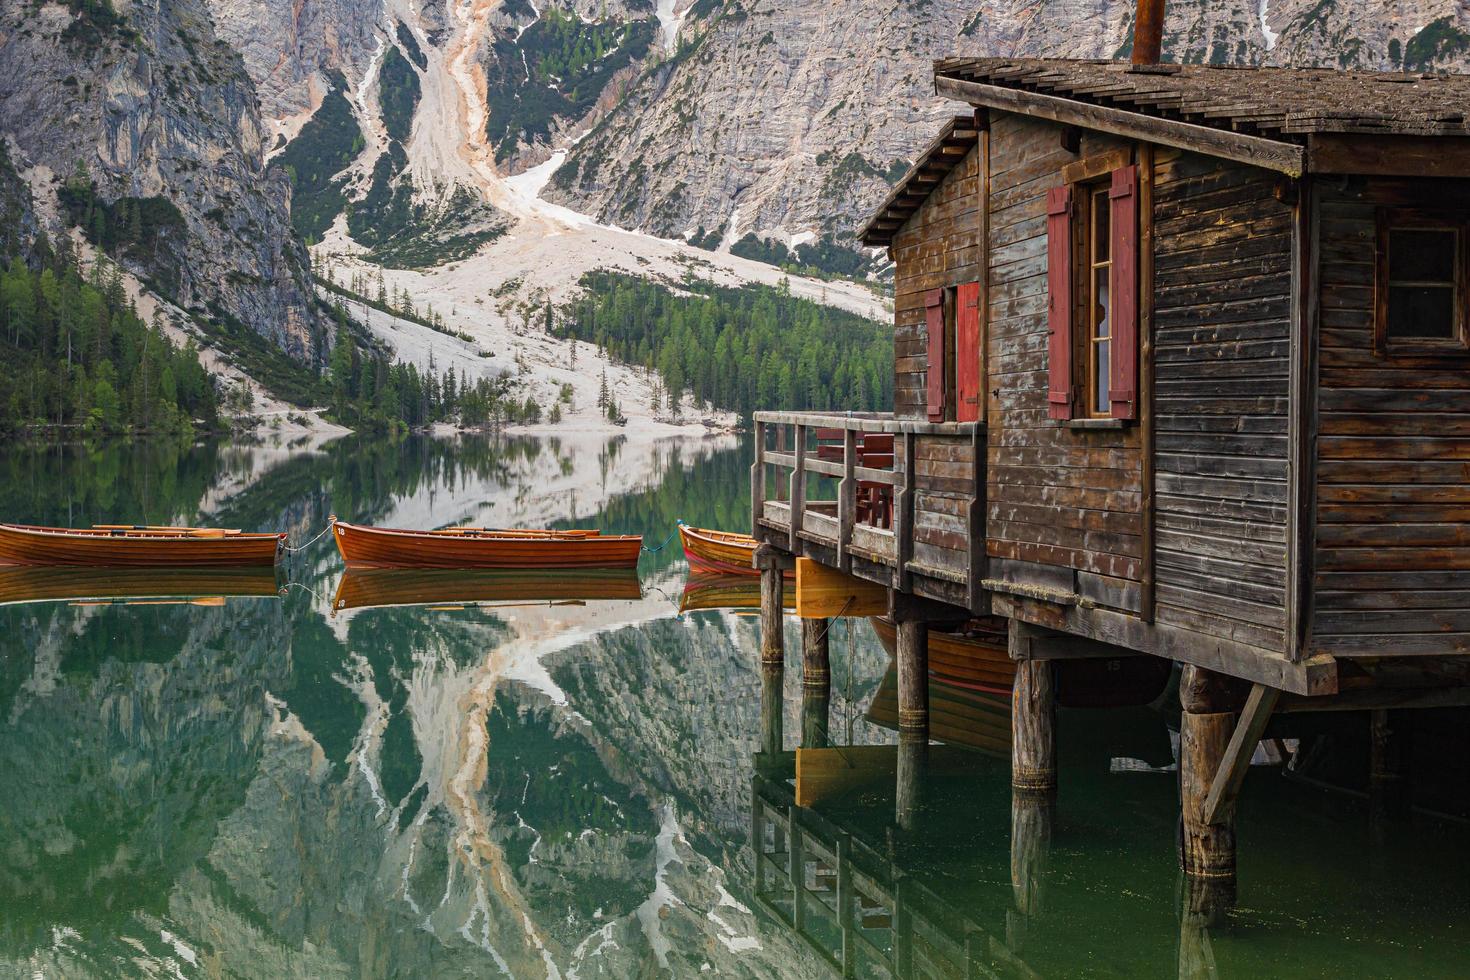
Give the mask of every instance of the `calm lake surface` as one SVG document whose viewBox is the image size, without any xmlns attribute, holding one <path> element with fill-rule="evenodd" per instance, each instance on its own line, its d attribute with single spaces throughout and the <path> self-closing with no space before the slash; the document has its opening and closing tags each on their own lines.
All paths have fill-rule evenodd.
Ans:
<svg viewBox="0 0 1470 980">
<path fill-rule="evenodd" d="M 843 939 L 826 912 L 835 877 L 812 870 L 800 934 L 779 871 L 786 845 L 770 818 L 791 806 L 790 761 L 761 755 L 761 686 L 756 619 L 740 608 L 679 612 L 687 574 L 676 540 L 642 560 L 641 585 L 614 577 L 443 576 L 347 577 L 325 538 L 270 575 L 145 579 L 70 573 L 0 578 L 0 977 L 830 976 Z M 1175 845 L 1177 802 L 1168 713 L 1149 709 L 1062 712 L 1060 793 L 1047 844 L 1013 838 L 1004 699 L 976 699 L 955 717 L 987 751 L 947 752 L 925 782 L 916 830 L 896 828 L 891 773 L 829 795 L 801 817 L 803 847 L 850 854 L 863 926 L 848 935 L 857 976 L 884 976 L 898 924 L 898 962 L 919 975 L 979 976 L 1463 976 L 1470 945 L 1470 895 L 1464 825 L 1419 816 L 1383 829 L 1357 797 L 1258 769 L 1247 782 L 1240 821 L 1240 907 L 1208 932 L 1182 922 Z M 678 520 L 738 530 L 747 527 L 749 447 L 730 437 L 676 443 L 574 439 L 343 440 L 317 448 L 127 445 L 6 451 L 0 461 L 0 515 L 30 523 L 199 522 L 256 530 L 288 528 L 298 544 L 323 529 L 329 515 L 389 525 L 593 525 L 663 543 Z M 888 657 L 865 620 L 833 626 L 830 740 L 837 744 L 894 745 L 880 706 L 892 699 Z M 788 621 L 783 725 L 787 751 L 802 738 L 797 626 Z M 751 823 L 765 852 L 758 890 Z"/>
</svg>

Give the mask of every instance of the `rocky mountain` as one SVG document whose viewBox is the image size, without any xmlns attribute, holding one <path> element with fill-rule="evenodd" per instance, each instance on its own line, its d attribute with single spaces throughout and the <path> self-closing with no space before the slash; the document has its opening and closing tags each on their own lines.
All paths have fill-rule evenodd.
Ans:
<svg viewBox="0 0 1470 980">
<path fill-rule="evenodd" d="M 954 107 L 934 98 L 930 62 L 934 57 L 969 54 L 1112 58 L 1128 53 L 1134 4 L 1127 0 L 936 2 L 854 0 L 837 5 L 814 0 L 731 0 L 694 5 L 696 17 L 683 29 L 676 57 L 645 70 L 616 109 L 573 148 L 550 182 L 547 198 L 620 225 L 781 259 L 790 251 L 808 263 L 854 269 L 852 233 Z M 1418 0 L 1385 6 L 1363 0 L 1172 0 L 1167 4 L 1165 58 L 1173 61 L 1422 70 L 1465 65 L 1470 51 L 1470 10 L 1454 0 Z"/>
<path fill-rule="evenodd" d="M 37 209 L 54 229 L 73 225 L 151 285 L 155 292 L 202 316 L 243 324 L 301 362 L 322 358 L 328 339 L 315 310 L 307 255 L 287 224 L 290 192 L 284 172 L 265 166 L 265 138 L 254 88 L 238 54 L 216 35 L 208 8 L 199 0 L 70 0 L 64 3 L 5 0 L 0 5 L 0 131 L 13 163 L 36 191 Z"/>
</svg>

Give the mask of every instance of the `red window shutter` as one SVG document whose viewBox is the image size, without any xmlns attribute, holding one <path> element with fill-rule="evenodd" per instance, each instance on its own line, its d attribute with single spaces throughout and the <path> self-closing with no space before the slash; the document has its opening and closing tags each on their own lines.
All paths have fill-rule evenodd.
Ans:
<svg viewBox="0 0 1470 980">
<path fill-rule="evenodd" d="M 1135 165 L 1113 171 L 1110 190 L 1111 266 L 1110 288 L 1112 307 L 1110 315 L 1112 342 L 1109 387 L 1112 418 L 1137 419 L 1138 363 L 1138 170 Z"/>
<path fill-rule="evenodd" d="M 927 413 L 930 421 L 943 421 L 945 414 L 945 342 L 944 292 L 941 288 L 925 292 L 927 336 Z"/>
<path fill-rule="evenodd" d="M 956 419 L 960 422 L 979 421 L 981 388 L 980 371 L 980 283 L 962 283 L 957 290 L 956 345 Z"/>
<path fill-rule="evenodd" d="M 1049 313 L 1048 364 L 1049 385 L 1048 398 L 1049 417 L 1057 419 L 1073 418 L 1074 392 L 1072 361 L 1073 345 L 1072 329 L 1073 315 L 1072 261 L 1073 249 L 1072 218 L 1072 195 L 1070 186 L 1061 186 L 1047 191 L 1047 236 Z"/>
</svg>

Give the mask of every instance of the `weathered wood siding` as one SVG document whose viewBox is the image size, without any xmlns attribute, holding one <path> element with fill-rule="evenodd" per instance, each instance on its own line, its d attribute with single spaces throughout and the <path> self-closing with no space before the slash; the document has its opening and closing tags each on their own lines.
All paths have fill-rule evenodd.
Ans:
<svg viewBox="0 0 1470 980">
<path fill-rule="evenodd" d="M 977 175 L 981 149 L 977 146 L 945 177 L 895 237 L 895 417 L 926 420 L 927 416 L 928 357 L 924 294 L 930 290 L 979 280 L 979 189 Z M 975 450 L 970 437 L 925 436 L 915 439 L 915 485 L 912 569 L 924 578 L 915 582 L 916 592 L 963 605 L 969 601 L 965 590 L 969 568 L 970 504 L 975 495 Z M 954 406 L 949 404 L 949 417 L 953 418 Z"/>
<path fill-rule="evenodd" d="M 928 362 L 924 294 L 928 290 L 977 281 L 979 265 L 977 161 L 980 153 L 977 146 L 942 180 L 894 238 L 892 249 L 895 262 L 895 371 L 894 416 L 904 419 L 927 419 L 926 396 Z"/>
<path fill-rule="evenodd" d="M 1385 656 L 1470 653 L 1470 363 L 1463 358 L 1377 356 L 1372 346 L 1376 206 L 1406 201 L 1402 184 L 1353 180 L 1345 188 L 1326 182 L 1320 192 L 1319 244 L 1320 256 L 1319 435 L 1316 458 L 1315 597 L 1310 646 L 1319 651 L 1342 655 Z M 1433 206 L 1468 206 L 1467 193 L 1457 181 L 1420 181 L 1416 191 Z"/>
<path fill-rule="evenodd" d="M 1028 566 L 1045 565 L 1075 570 L 1077 588 L 1115 607 L 1136 609 L 1141 557 L 1141 460 L 1138 428 L 1080 430 L 1048 417 L 1047 396 L 1048 283 L 1047 276 L 1046 192 L 1062 182 L 1061 169 L 1079 158 L 1062 147 L 1058 125 L 1017 115 L 993 113 L 991 135 L 991 225 L 989 271 L 988 406 L 988 554 L 999 561 L 999 577 L 1036 580 Z M 1124 143 L 1091 134 L 1082 140 L 1081 157 L 1104 153 L 1125 147 Z"/>
<path fill-rule="evenodd" d="M 1274 198 L 1275 177 L 1266 171 L 1190 154 L 1160 151 L 1155 164 L 1154 213 L 1155 541 L 1157 621 L 1284 652 L 1288 516 L 1288 411 L 1292 285 L 1291 267 L 1293 210 Z"/>
</svg>

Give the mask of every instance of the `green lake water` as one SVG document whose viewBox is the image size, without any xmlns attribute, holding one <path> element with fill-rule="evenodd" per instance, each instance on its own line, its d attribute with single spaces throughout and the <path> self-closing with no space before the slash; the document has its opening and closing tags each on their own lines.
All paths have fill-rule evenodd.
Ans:
<svg viewBox="0 0 1470 980">
<path fill-rule="evenodd" d="M 1061 712 L 1060 800 L 1043 819 L 1013 810 L 1005 753 L 936 751 L 913 824 L 896 826 L 893 777 L 882 773 L 793 812 L 790 759 L 762 754 L 759 630 L 748 609 L 679 612 L 687 572 L 676 540 L 643 558 L 632 592 L 625 580 L 460 575 L 345 579 L 331 542 L 323 538 L 270 576 L 157 577 L 0 573 L 0 977 L 827 977 L 845 941 L 828 909 L 837 888 L 831 862 L 801 863 L 808 892 L 799 929 L 785 874 L 786 837 L 771 816 L 796 817 L 807 854 L 847 853 L 858 912 L 846 940 L 853 975 L 1186 977 L 1462 976 L 1470 949 L 1470 885 L 1463 823 L 1420 816 L 1384 826 L 1356 795 L 1260 768 L 1248 778 L 1241 807 L 1239 906 L 1208 930 L 1182 917 L 1169 714 L 1149 708 Z M 318 447 L 128 444 L 36 450 L 8 447 L 0 462 L 0 513 L 6 520 L 55 524 L 199 522 L 253 530 L 286 529 L 301 543 L 325 527 L 328 515 L 387 525 L 595 526 L 664 543 L 677 521 L 734 529 L 747 527 L 749 447 L 732 438 L 660 443 L 574 439 L 343 440 Z M 892 692 L 888 657 L 865 620 L 832 627 L 831 742 L 893 746 L 896 736 L 868 716 Z M 803 737 L 797 625 L 788 620 L 782 726 L 788 751 Z M 966 710 L 977 730 L 1005 731 L 1005 699 L 978 700 Z M 1335 735 L 1349 760 L 1357 749 L 1351 732 Z"/>
</svg>

